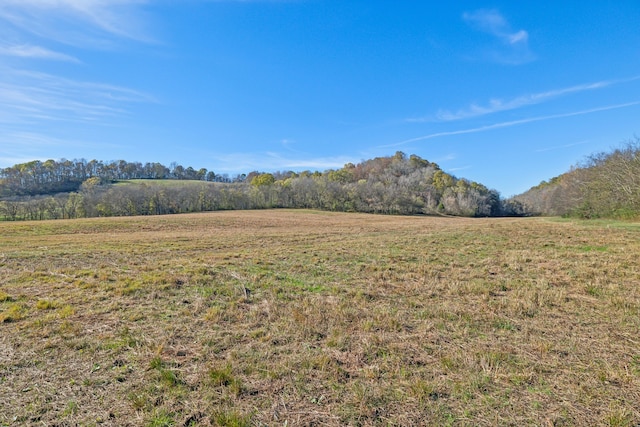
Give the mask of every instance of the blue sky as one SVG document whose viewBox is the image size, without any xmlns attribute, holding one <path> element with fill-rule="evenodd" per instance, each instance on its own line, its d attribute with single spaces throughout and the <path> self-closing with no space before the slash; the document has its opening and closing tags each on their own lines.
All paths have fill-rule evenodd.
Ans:
<svg viewBox="0 0 640 427">
<path fill-rule="evenodd" d="M 0 168 L 35 159 L 77 158 L 172 163 L 232 174 L 261 170 L 323 170 L 401 151 L 433 161 L 454 175 L 478 181 L 508 197 L 564 172 L 591 153 L 606 151 L 640 134 L 640 4 L 637 0 L 599 1 L 477 1 L 225 0 L 0 0 Z"/>
</svg>

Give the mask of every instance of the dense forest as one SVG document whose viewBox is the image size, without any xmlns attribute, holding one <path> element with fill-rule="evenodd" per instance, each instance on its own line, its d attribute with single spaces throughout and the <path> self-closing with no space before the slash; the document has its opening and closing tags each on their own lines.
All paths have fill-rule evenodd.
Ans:
<svg viewBox="0 0 640 427">
<path fill-rule="evenodd" d="M 439 166 L 415 155 L 408 156 L 398 151 L 394 156 L 371 159 L 355 165 L 350 163 L 338 170 L 264 173 L 253 172 L 232 177 L 174 164 L 168 167 L 158 163 L 131 163 L 120 161 L 106 163 L 94 160 L 33 161 L 0 170 L 0 215 L 9 220 L 72 218 L 82 217 L 165 214 L 235 209 L 300 208 L 391 214 L 438 214 L 468 216 L 495 216 L 503 214 L 502 204 L 498 193 L 478 183 L 458 178 L 441 170 Z"/>
<path fill-rule="evenodd" d="M 507 201 L 512 212 L 530 215 L 574 216 L 584 218 L 607 218 L 632 219 L 640 217 L 640 138 L 636 138 L 611 151 L 594 154 L 568 172 L 532 188 L 526 192 Z"/>
</svg>

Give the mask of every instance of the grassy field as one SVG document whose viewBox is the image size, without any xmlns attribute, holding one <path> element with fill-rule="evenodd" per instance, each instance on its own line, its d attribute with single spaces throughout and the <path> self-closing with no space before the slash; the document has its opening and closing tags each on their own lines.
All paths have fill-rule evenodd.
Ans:
<svg viewBox="0 0 640 427">
<path fill-rule="evenodd" d="M 128 180 L 119 180 L 113 185 L 118 186 L 145 185 L 161 186 L 166 187 L 175 187 L 182 188 L 191 186 L 198 187 L 204 185 L 216 185 L 216 183 L 207 181 L 197 180 L 188 180 L 166 179 L 132 179 Z"/>
<path fill-rule="evenodd" d="M 383 216 L 274 210 L 208 213 L 192 215 L 0 223 L 0 425 L 236 426 L 359 425 L 637 426 L 640 421 L 640 226 L 530 219 L 475 219 Z"/>
</svg>

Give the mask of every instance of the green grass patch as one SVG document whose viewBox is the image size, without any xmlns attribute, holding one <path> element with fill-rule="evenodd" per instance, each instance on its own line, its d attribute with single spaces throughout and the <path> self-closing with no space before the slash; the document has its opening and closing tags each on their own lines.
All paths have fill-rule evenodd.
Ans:
<svg viewBox="0 0 640 427">
<path fill-rule="evenodd" d="M 217 185 L 213 182 L 204 181 L 200 180 L 186 180 L 164 179 L 132 179 L 130 180 L 120 180 L 113 183 L 114 186 L 143 185 L 147 186 L 166 187 L 171 187 L 175 188 L 199 186 L 208 185 Z"/>
<path fill-rule="evenodd" d="M 578 250 L 584 252 L 593 252 L 591 251 L 600 252 L 606 252 L 610 249 L 606 246 L 595 246 L 588 245 L 584 246 L 578 247 Z"/>
<path fill-rule="evenodd" d="M 35 307 L 39 310 L 51 310 L 56 308 L 60 305 L 57 302 L 45 299 L 41 299 L 36 302 L 36 303 Z"/>
<path fill-rule="evenodd" d="M 21 303 L 15 302 L 17 303 L 12 303 L 4 307 L 2 311 L 0 311 L 0 323 L 4 323 L 15 322 L 20 320 L 26 317 L 28 311 L 25 305 Z"/>
<path fill-rule="evenodd" d="M 0 302 L 9 302 L 13 300 L 13 298 L 7 293 L 1 290 L 0 291 Z"/>
<path fill-rule="evenodd" d="M 219 412 L 213 415 L 213 419 L 214 425 L 222 427 L 249 427 L 252 425 L 251 420 L 251 416 L 244 415 L 233 411 L 227 412 Z"/>
</svg>

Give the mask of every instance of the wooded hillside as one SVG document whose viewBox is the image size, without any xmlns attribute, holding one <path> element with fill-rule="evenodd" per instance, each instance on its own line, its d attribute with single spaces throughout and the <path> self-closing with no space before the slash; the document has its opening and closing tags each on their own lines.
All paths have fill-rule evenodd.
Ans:
<svg viewBox="0 0 640 427">
<path fill-rule="evenodd" d="M 10 220 L 181 213 L 217 210 L 275 208 L 308 208 L 328 210 L 393 214 L 441 214 L 465 216 L 496 216 L 502 214 L 499 194 L 479 183 L 457 178 L 442 171 L 438 165 L 414 155 L 408 156 L 398 151 L 394 156 L 371 159 L 355 165 L 350 163 L 339 170 L 265 173 L 255 172 L 230 178 L 202 169 L 185 168 L 175 164 L 170 168 L 157 163 L 128 163 L 124 161 L 105 163 L 94 160 L 31 162 L 0 170 L 0 193 L 5 196 L 0 205 L 0 214 Z M 186 180 L 183 185 L 166 185 L 167 179 Z M 122 180 L 128 181 L 131 185 L 113 185 Z"/>
<path fill-rule="evenodd" d="M 597 218 L 601 217 L 627 219 L 640 217 L 640 137 L 621 146 L 609 152 L 592 155 L 583 163 L 573 168 L 568 172 L 532 188 L 526 192 L 506 202 L 512 210 L 531 215 L 566 215 L 587 218 Z"/>
<path fill-rule="evenodd" d="M 268 173 L 254 172 L 234 176 L 220 175 L 203 168 L 184 167 L 174 163 L 168 167 L 159 163 L 130 163 L 123 160 L 108 162 L 93 160 L 32 161 L 0 170 L 0 219 L 23 220 L 109 216 L 169 214 L 221 210 L 279 208 L 306 208 L 336 211 L 411 215 L 415 214 L 468 216 L 528 216 L 541 215 L 598 218 L 602 217 L 627 219 L 640 217 L 640 137 L 609 152 L 593 155 L 564 174 L 543 182 L 524 193 L 506 200 L 501 200 L 498 192 L 479 183 L 459 178 L 445 172 L 436 164 L 415 155 L 408 156 L 399 151 L 393 156 L 375 158 L 334 170 L 293 172 L 287 171 Z"/>
</svg>

